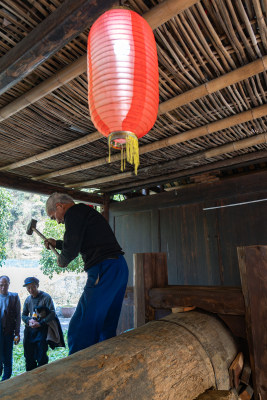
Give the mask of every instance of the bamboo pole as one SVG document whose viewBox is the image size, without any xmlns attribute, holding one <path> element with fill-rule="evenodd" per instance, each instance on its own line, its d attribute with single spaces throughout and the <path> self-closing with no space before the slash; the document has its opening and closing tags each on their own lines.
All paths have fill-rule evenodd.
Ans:
<svg viewBox="0 0 267 400">
<path fill-rule="evenodd" d="M 228 86 L 248 78 L 267 69 L 267 56 L 263 57 L 263 58 L 246 65 L 225 75 L 193 89 L 164 102 L 159 105 L 159 110 L 158 115 L 161 115 L 174 109 L 180 107 L 209 94 L 211 94 Z M 95 132 L 84 137 L 55 148 L 17 162 L 9 164 L 0 168 L 0 171 L 10 170 L 57 155 L 62 153 L 84 145 L 102 138 L 102 134 Z M 64 78 L 62 73 L 59 79 L 63 82 Z M 65 74 L 66 78 L 70 80 L 68 74 Z M 37 89 L 40 85 L 33 89 L 33 90 Z M 0 114 L 1 116 L 1 109 Z"/>
<path fill-rule="evenodd" d="M 1 109 L 0 110 L 0 122 L 15 114 L 25 108 L 39 100 L 58 88 L 72 80 L 76 77 L 86 71 L 87 60 L 86 59 L 86 54 L 57 73 L 18 98 Z"/>
<path fill-rule="evenodd" d="M 264 57 L 248 64 L 243 67 L 239 68 L 224 75 L 211 81 L 199 86 L 184 93 L 164 102 L 159 105 L 158 115 L 161 115 L 176 108 L 180 107 L 191 102 L 200 98 L 208 95 L 241 81 L 247 79 L 252 76 L 262 72 L 267 69 L 267 56 Z"/>
<path fill-rule="evenodd" d="M 13 115 L 19 111 L 39 100 L 61 86 L 65 84 L 85 72 L 86 72 L 87 62 L 87 56 L 85 55 L 66 67 L 61 71 L 32 89 L 0 110 L 0 122 Z M 165 0 L 165 1 L 152 9 L 143 15 L 144 19 L 146 19 L 152 28 L 155 29 L 164 23 L 169 19 L 178 14 L 199 1 L 200 0 Z"/>
<path fill-rule="evenodd" d="M 149 152 L 154 151 L 183 142 L 205 136 L 221 130 L 226 129 L 235 125 L 250 121 L 267 115 L 267 104 L 255 108 L 226 118 L 225 118 L 197 128 L 192 129 L 182 133 L 166 138 L 157 141 L 140 147 L 139 152 L 141 155 Z M 108 162 L 108 157 L 103 157 L 103 158 L 60 170 L 34 177 L 33 180 L 41 180 L 69 174 L 102 165 Z M 120 153 L 110 156 L 110 162 L 119 161 L 121 157 Z"/>
<path fill-rule="evenodd" d="M 177 166 L 188 164 L 191 159 L 195 161 L 211 158 L 228 153 L 234 152 L 240 150 L 257 145 L 262 144 L 267 144 L 267 132 L 255 136 L 244 139 L 214 148 L 197 154 L 192 156 L 183 157 L 177 161 L 166 162 L 161 164 L 160 167 L 163 170 L 169 166 L 177 163 Z M 91 187 L 96 185 L 100 185 L 104 183 L 117 181 L 132 177 L 134 178 L 136 176 L 132 170 L 131 172 L 120 173 L 113 175 L 104 177 L 97 179 L 80 182 L 76 182 L 71 184 L 63 185 L 68 188 L 72 188 Z M 156 168 L 153 164 L 153 166 L 144 168 L 139 170 L 139 175 L 141 175 L 144 171 L 146 175 L 152 173 Z"/>
<path fill-rule="evenodd" d="M 174 16 L 184 11 L 201 0 L 169 0 L 156 5 L 154 8 L 143 14 L 143 18 L 146 20 L 153 30 L 155 29 L 169 20 Z"/>
<path fill-rule="evenodd" d="M 102 138 L 104 137 L 97 131 L 94 132 L 89 134 L 83 137 L 67 143 L 58 147 L 51 149 L 28 158 L 2 167 L 0 167 L 0 171 L 4 171 L 13 169 L 21 167 L 32 163 L 37 162 L 62 153 L 69 151 L 73 149 L 87 144 Z"/>
</svg>

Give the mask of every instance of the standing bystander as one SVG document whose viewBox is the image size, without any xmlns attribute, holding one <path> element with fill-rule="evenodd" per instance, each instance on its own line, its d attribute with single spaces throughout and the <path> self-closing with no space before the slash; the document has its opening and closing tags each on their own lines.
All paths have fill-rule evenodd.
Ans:
<svg viewBox="0 0 267 400">
<path fill-rule="evenodd" d="M 39 280 L 34 277 L 27 277 L 24 282 L 24 286 L 30 294 L 25 301 L 22 314 L 22 319 L 25 324 L 24 337 L 23 346 L 24 344 L 24 353 L 26 364 L 26 371 L 29 371 L 37 367 L 44 365 L 48 363 L 48 358 L 47 354 L 48 346 L 47 340 L 48 326 L 49 322 L 55 320 L 56 317 L 54 305 L 52 299 L 49 294 L 39 290 Z M 37 318 L 37 312 L 38 308 L 44 308 L 48 311 L 46 317 L 38 321 Z"/>
<path fill-rule="evenodd" d="M 69 195 L 61 193 L 53 193 L 46 202 L 46 210 L 49 217 L 57 222 L 65 224 L 65 232 L 63 241 L 50 238 L 45 241 L 46 249 L 51 244 L 54 248 L 61 249 L 61 253 L 58 257 L 57 262 L 60 267 L 64 268 L 81 253 L 84 264 L 84 268 L 88 277 L 85 287 L 69 325 L 68 335 L 69 353 L 71 354 L 88 347 L 98 342 L 115 336 L 128 278 L 128 267 L 123 255 L 124 254 L 109 224 L 101 214 L 92 208 L 84 204 L 75 204 L 73 200 Z"/>
<path fill-rule="evenodd" d="M 0 276 L 0 310 L 1 314 L 0 323 L 0 377 L 3 372 L 2 381 L 9 379 L 11 377 L 12 373 L 13 343 L 18 344 L 20 339 L 19 334 L 20 334 L 21 314 L 20 315 L 21 310 L 20 301 L 19 297 L 17 293 L 13 293 L 8 291 L 9 290 L 10 280 L 8 276 Z"/>
</svg>

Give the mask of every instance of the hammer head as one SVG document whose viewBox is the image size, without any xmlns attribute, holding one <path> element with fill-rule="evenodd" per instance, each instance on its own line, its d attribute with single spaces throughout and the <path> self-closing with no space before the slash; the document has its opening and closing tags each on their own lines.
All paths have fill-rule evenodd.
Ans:
<svg viewBox="0 0 267 400">
<path fill-rule="evenodd" d="M 33 228 L 36 228 L 37 222 L 37 220 L 33 219 L 32 219 L 28 225 L 27 228 L 26 232 L 28 235 L 32 235 L 33 232 Z"/>
</svg>

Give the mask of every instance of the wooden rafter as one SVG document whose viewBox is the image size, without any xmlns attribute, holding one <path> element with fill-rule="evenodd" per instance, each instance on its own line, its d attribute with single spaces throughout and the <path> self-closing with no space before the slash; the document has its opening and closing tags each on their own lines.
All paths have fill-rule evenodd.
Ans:
<svg viewBox="0 0 267 400">
<path fill-rule="evenodd" d="M 267 162 L 267 151 L 262 151 L 257 153 L 257 158 L 255 157 L 255 153 L 251 153 L 216 162 L 210 163 L 209 164 L 197 167 L 185 169 L 167 174 L 162 174 L 155 177 L 140 180 L 131 182 L 130 183 L 120 184 L 109 189 L 102 188 L 101 191 L 113 193 L 124 193 L 132 189 L 138 190 L 148 186 L 152 184 L 163 184 L 167 182 L 173 181 L 180 178 L 192 176 L 203 173 L 208 172 L 215 171 L 219 169 L 223 169 L 228 168 L 234 166 L 242 166 L 250 164 L 256 160 L 258 162 Z M 146 168 L 144 172 L 146 173 Z"/>
<path fill-rule="evenodd" d="M 267 104 L 255 108 L 211 123 L 197 128 L 192 129 L 187 131 L 143 146 L 139 148 L 139 153 L 143 154 L 161 149 L 190 140 L 205 136 L 230 127 L 265 116 L 267 113 Z M 106 164 L 109 161 L 107 156 L 103 158 L 77 165 L 73 167 L 67 168 L 38 176 L 33 178 L 35 180 L 43 180 L 69 174 L 83 170 Z M 122 158 L 120 154 L 115 154 L 110 157 L 110 162 L 118 161 Z"/>
<path fill-rule="evenodd" d="M 78 200 L 98 205 L 104 205 L 104 197 L 98 195 L 80 191 L 67 189 L 62 186 L 58 185 L 54 185 L 42 182 L 34 182 L 30 179 L 15 175 L 11 173 L 2 172 L 0 175 L 0 186 L 7 188 L 19 190 L 46 195 L 50 195 L 54 192 L 63 192 L 68 194 L 76 200 Z"/>
<path fill-rule="evenodd" d="M 234 152 L 250 147 L 266 143 L 267 145 L 267 133 L 263 133 L 258 135 L 244 139 L 224 145 L 195 154 L 191 156 L 181 157 L 180 159 L 150 166 L 139 170 L 139 174 L 142 175 L 143 174 L 150 175 L 159 171 L 164 171 L 165 169 L 176 168 L 181 169 L 190 162 L 194 162 L 212 158 L 224 154 Z M 124 179 L 135 176 L 133 171 L 117 174 L 83 182 L 77 182 L 70 184 L 65 185 L 65 187 L 77 188 L 86 187 L 94 187 L 100 184 L 111 182 Z"/>
<path fill-rule="evenodd" d="M 97 17 L 115 4 L 118 4 L 118 0 L 93 1 L 83 0 L 65 0 L 63 4 L 59 7 L 43 21 L 39 24 L 22 40 L 6 54 L 0 59 L 0 95 L 9 89 L 28 75 L 36 68 L 63 47 L 70 41 L 92 24 Z"/>
<path fill-rule="evenodd" d="M 180 107 L 209 94 L 211 94 L 228 86 L 248 78 L 254 75 L 262 72 L 267 69 L 267 56 L 264 56 L 263 58 L 250 63 L 223 76 L 215 79 L 207 83 L 175 97 L 160 104 L 159 109 L 159 115 L 172 110 L 178 107 Z M 55 156 L 92 142 L 102 138 L 102 135 L 97 131 L 81 138 L 44 152 L 27 158 L 23 160 L 9 164 L 0 168 L 0 171 L 5 171 L 17 168 Z M 72 74 L 69 67 L 65 67 L 66 75 L 63 70 L 48 80 L 51 80 L 51 84 L 53 87 L 53 82 L 57 81 L 59 86 L 66 78 L 70 82 Z M 73 70 L 80 69 L 83 62 L 86 66 L 86 59 L 82 57 L 77 62 L 72 64 Z M 33 96 L 38 96 L 43 97 L 42 83 L 30 92 L 34 91 Z M 14 104 L 14 113 L 19 105 Z M 27 98 L 30 102 L 30 99 L 27 94 Z M 9 104 L 12 105 L 14 102 Z"/>
<path fill-rule="evenodd" d="M 40 99 L 53 91 L 86 71 L 86 54 L 72 64 L 66 67 L 61 71 L 32 89 L 28 92 L 1 109 L 0 112 L 0 121 L 2 121 Z M 166 0 L 142 16 L 149 22 L 150 26 L 154 29 L 161 25 L 171 18 L 198 2 L 200 0 Z M 90 26 L 98 14 L 100 14 L 99 7 L 95 7 L 97 8 L 88 21 L 87 26 Z M 104 11 L 110 6 L 103 7 L 102 2 L 91 2 L 94 4 L 101 4 L 101 10 Z M 105 3 L 112 5 L 116 1 L 108 0 L 110 1 Z M 40 61 L 36 55 L 35 63 Z M 77 3 L 70 0 L 66 0 L 71 3 Z M 11 51 L 16 51 L 17 46 Z M 50 15 L 53 16 L 54 13 Z"/>
</svg>

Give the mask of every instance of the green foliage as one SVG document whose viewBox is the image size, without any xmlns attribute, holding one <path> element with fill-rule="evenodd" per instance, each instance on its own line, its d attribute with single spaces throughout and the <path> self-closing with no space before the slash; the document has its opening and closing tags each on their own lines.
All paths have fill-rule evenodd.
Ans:
<svg viewBox="0 0 267 400">
<path fill-rule="evenodd" d="M 23 345 L 22 340 L 19 344 L 13 347 L 13 371 L 12 376 L 16 376 L 26 371 L 25 368 L 25 362 Z M 53 350 L 49 348 L 48 353 L 47 352 L 49 359 L 49 363 L 60 359 L 68 356 L 67 335 L 67 331 L 65 331 L 64 334 L 64 338 L 66 346 L 65 348 L 60 347 L 56 348 Z"/>
<path fill-rule="evenodd" d="M 6 245 L 8 240 L 8 235 L 9 231 L 8 229 L 8 225 L 11 215 L 10 209 L 11 207 L 11 201 L 10 196 L 8 191 L 4 189 L 0 189 L 0 268 L 3 265 L 7 255 L 6 249 Z"/>
<path fill-rule="evenodd" d="M 51 280 L 54 274 L 59 274 L 63 272 L 74 272 L 79 273 L 83 271 L 83 263 L 82 259 L 80 255 L 70 263 L 67 267 L 62 269 L 57 265 L 57 261 L 56 257 L 53 252 L 44 248 L 41 253 L 41 257 L 40 261 L 41 269 L 45 275 L 47 275 Z M 63 239 L 65 228 L 63 224 L 57 224 L 57 222 L 49 219 L 45 220 L 45 227 L 43 233 L 47 238 L 54 238 L 58 240 Z"/>
</svg>

